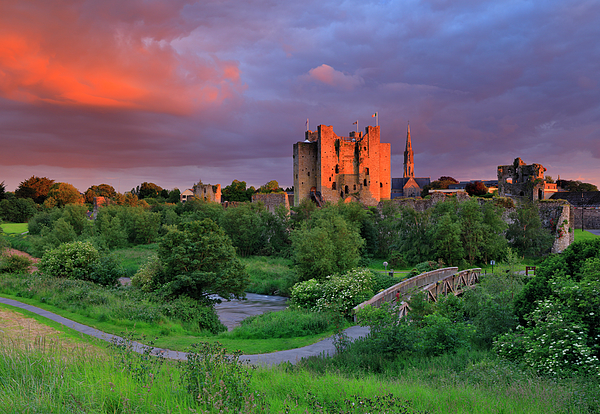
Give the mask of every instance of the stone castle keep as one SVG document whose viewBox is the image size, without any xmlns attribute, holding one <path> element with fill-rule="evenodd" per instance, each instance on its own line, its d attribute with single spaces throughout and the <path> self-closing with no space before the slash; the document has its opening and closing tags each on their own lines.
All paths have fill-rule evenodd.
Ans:
<svg viewBox="0 0 600 414">
<path fill-rule="evenodd" d="M 294 206 L 298 206 L 303 199 L 311 198 L 319 204 L 327 201 L 336 202 L 341 199 L 359 201 L 366 205 L 376 205 L 382 200 L 391 199 L 391 143 L 380 143 L 380 127 L 367 126 L 364 132 L 350 132 L 348 137 L 337 136 L 334 132 L 332 126 L 319 125 L 316 131 L 305 131 L 305 141 L 295 143 L 293 148 L 294 182 Z"/>
</svg>

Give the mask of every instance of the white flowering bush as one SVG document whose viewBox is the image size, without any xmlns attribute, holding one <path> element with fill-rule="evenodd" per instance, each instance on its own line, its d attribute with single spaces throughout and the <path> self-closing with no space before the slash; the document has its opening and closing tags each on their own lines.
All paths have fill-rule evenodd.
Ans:
<svg viewBox="0 0 600 414">
<path fill-rule="evenodd" d="M 535 309 L 526 317 L 527 327 L 518 326 L 516 331 L 501 336 L 493 343 L 497 354 L 509 360 L 520 361 L 541 373 L 556 376 L 566 376 L 570 372 L 579 372 L 600 377 L 600 362 L 598 356 L 600 341 L 597 320 L 597 306 L 600 295 L 598 281 L 584 280 L 578 284 L 567 277 L 560 280 L 551 280 L 550 284 L 555 294 L 548 299 L 539 301 Z"/>
<path fill-rule="evenodd" d="M 370 299 L 373 295 L 374 279 L 370 270 L 366 269 L 353 269 L 341 275 L 330 275 L 320 282 L 314 279 L 298 283 L 292 288 L 291 297 L 292 304 L 304 308 L 319 312 L 330 311 L 337 311 L 343 314 L 348 315 L 351 309 L 358 304 Z"/>
</svg>

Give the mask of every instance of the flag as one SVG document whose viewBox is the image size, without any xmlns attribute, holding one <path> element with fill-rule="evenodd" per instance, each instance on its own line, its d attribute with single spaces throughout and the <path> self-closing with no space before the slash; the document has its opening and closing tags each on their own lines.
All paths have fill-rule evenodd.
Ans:
<svg viewBox="0 0 600 414">
<path fill-rule="evenodd" d="M 354 121 L 352 125 L 357 125 L 358 121 L 355 121 L 355 123 Z"/>
<path fill-rule="evenodd" d="M 371 116 L 373 117 L 377 117 L 378 113 L 376 112 Z"/>
</svg>

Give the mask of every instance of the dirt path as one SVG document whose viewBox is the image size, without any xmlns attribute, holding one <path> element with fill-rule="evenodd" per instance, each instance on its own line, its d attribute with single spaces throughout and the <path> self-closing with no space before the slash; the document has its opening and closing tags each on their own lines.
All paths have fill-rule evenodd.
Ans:
<svg viewBox="0 0 600 414">
<path fill-rule="evenodd" d="M 16 249 L 8 248 L 3 253 L 3 255 L 8 256 L 16 255 L 26 257 L 34 264 L 30 266 L 29 271 L 31 273 L 38 270 L 37 264 L 38 264 L 40 260 L 39 258 L 35 258 L 29 254 L 28 253 L 17 250 Z"/>
</svg>

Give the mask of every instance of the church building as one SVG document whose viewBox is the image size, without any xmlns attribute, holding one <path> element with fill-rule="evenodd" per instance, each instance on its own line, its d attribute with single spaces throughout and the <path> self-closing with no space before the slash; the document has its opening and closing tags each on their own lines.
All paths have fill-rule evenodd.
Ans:
<svg viewBox="0 0 600 414">
<path fill-rule="evenodd" d="M 392 178 L 391 198 L 404 197 L 420 197 L 422 191 L 425 186 L 430 184 L 430 177 L 416 178 L 414 176 L 414 154 L 412 146 L 410 131 L 410 125 L 407 128 L 407 134 L 406 145 L 404 153 L 404 172 L 402 178 Z"/>
</svg>

